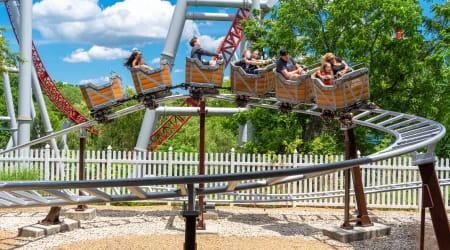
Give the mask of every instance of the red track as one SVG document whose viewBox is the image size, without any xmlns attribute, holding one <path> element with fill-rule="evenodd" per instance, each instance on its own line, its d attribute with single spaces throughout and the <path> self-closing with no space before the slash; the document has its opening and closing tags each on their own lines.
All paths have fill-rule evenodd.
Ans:
<svg viewBox="0 0 450 250">
<path fill-rule="evenodd" d="M 218 54 L 222 54 L 225 64 L 225 68 L 230 63 L 238 47 L 244 36 L 242 27 L 241 20 L 249 18 L 249 11 L 245 9 L 239 9 L 226 36 L 220 45 L 217 51 Z M 158 146 L 164 143 L 175 135 L 187 122 L 190 118 L 190 116 L 170 115 L 153 133 L 151 136 L 149 145 L 148 150 L 153 151 L 157 150 Z M 184 104 L 189 104 L 187 105 L 198 107 L 198 103 L 191 99 L 187 99 Z"/>
<path fill-rule="evenodd" d="M 48 73 L 33 42 L 32 49 L 32 57 L 33 61 L 41 87 L 51 102 L 69 119 L 77 124 L 82 123 L 89 120 L 79 113 L 65 98 L 58 89 L 56 85 Z M 6 3 L 5 4 L 8 14 L 10 21 L 12 27 L 15 35 L 18 42 L 20 42 L 18 38 L 16 27 L 12 21 L 11 12 Z M 98 133 L 96 129 L 91 127 L 87 130 L 94 134 Z"/>
</svg>

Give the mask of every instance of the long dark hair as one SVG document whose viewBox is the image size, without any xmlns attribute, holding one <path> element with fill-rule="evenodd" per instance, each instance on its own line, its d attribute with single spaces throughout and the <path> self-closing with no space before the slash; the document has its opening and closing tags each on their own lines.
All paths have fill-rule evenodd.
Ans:
<svg viewBox="0 0 450 250">
<path fill-rule="evenodd" d="M 133 64 L 132 66 L 134 59 L 135 61 L 136 56 L 141 52 L 137 50 L 136 50 L 132 52 L 128 59 L 125 60 L 124 66 L 129 67 L 127 68 L 132 68 Z"/>
</svg>

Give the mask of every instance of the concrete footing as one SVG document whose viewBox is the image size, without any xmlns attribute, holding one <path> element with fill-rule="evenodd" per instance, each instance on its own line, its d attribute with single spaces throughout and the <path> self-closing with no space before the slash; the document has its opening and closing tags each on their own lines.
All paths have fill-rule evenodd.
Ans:
<svg viewBox="0 0 450 250">
<path fill-rule="evenodd" d="M 80 228 L 80 222 L 76 220 L 66 219 L 60 224 L 54 225 L 47 225 L 35 224 L 19 228 L 19 236 L 22 237 L 35 237 L 33 238 L 47 236 L 55 234 L 62 232 L 71 231 Z"/>
<path fill-rule="evenodd" d="M 206 229 L 204 230 L 196 230 L 197 234 L 218 234 L 218 227 L 219 227 L 217 223 L 212 221 L 206 221 Z"/>
<path fill-rule="evenodd" d="M 79 220 L 83 221 L 92 220 L 96 217 L 96 209 L 94 208 L 88 208 L 83 211 L 77 211 L 74 209 L 69 209 L 65 211 L 64 210 L 64 215 L 67 219 L 68 218 L 75 220 Z"/>
<path fill-rule="evenodd" d="M 363 227 L 355 226 L 353 229 L 349 230 L 342 229 L 340 226 L 329 226 L 322 229 L 322 233 L 327 236 L 335 240 L 346 243 L 370 239 L 377 237 L 385 236 L 390 234 L 391 227 L 378 223 L 374 223 L 374 225 L 369 227 Z"/>
<path fill-rule="evenodd" d="M 214 210 L 207 210 L 204 214 L 204 219 L 207 220 L 218 220 L 218 211 Z"/>
</svg>

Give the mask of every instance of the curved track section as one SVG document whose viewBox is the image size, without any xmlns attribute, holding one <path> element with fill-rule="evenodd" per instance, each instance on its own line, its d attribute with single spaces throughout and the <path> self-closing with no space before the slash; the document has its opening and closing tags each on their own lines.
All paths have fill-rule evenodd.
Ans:
<svg viewBox="0 0 450 250">
<path fill-rule="evenodd" d="M 421 150 L 427 147 L 429 160 L 433 155 L 435 145 L 445 134 L 445 128 L 439 123 L 428 119 L 407 114 L 378 109 L 374 110 L 361 110 L 354 110 L 353 124 L 367 127 L 385 132 L 393 136 L 394 142 L 387 148 L 374 154 L 356 159 L 333 163 L 311 165 L 286 169 L 218 175 L 157 177 L 133 179 L 56 182 L 5 182 L 0 184 L 0 207 L 17 207 L 63 205 L 71 204 L 156 199 L 162 199 L 182 197 L 187 195 L 187 184 L 204 183 L 223 183 L 218 186 L 195 190 L 197 195 L 233 192 L 260 187 L 282 184 L 312 177 L 352 167 L 358 165 L 366 164 Z M 0 152 L 0 155 L 14 150 L 44 142 L 50 139 L 84 127 L 95 125 L 97 121 L 89 121 L 41 138 L 32 142 Z M 249 104 L 253 106 L 274 109 L 279 109 L 280 103 L 274 99 L 253 99 Z M 108 115 L 109 120 L 133 113 L 144 108 L 143 104 L 139 104 Z M 305 109 L 303 106 L 293 107 L 292 112 L 318 116 L 322 114 L 313 106 Z M 105 192 L 105 188 L 115 188 L 118 187 L 126 187 L 131 194 L 112 194 Z M 155 191 L 152 186 L 176 185 L 180 188 L 176 190 L 167 189 L 162 191 Z M 157 101 L 160 103 L 170 100 L 190 97 L 181 95 L 167 97 Z M 234 101 L 234 97 L 229 95 L 218 95 L 209 97 Z M 82 196 L 67 190 L 76 188 L 85 191 L 88 195 Z M 36 192 L 37 190 L 44 191 L 47 195 Z"/>
<path fill-rule="evenodd" d="M 53 104 L 69 119 L 74 122 L 78 124 L 88 121 L 81 113 L 77 111 L 61 93 L 47 71 L 33 42 L 32 49 L 32 56 L 33 62 L 40 84 L 46 95 Z M 14 19 L 19 20 L 19 11 L 18 9 L 19 1 L 12 0 L 10 1 L 5 3 L 5 4 L 12 28 L 16 37 L 17 41 L 20 43 L 18 38 L 17 29 Z M 97 134 L 97 131 L 93 127 L 87 128 L 91 133 Z"/>
</svg>

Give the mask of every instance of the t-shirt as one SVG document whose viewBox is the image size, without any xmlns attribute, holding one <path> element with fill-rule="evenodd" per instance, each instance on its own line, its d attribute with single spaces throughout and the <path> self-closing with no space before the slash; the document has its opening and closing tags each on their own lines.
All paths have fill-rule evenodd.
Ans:
<svg viewBox="0 0 450 250">
<path fill-rule="evenodd" d="M 235 65 L 240 67 L 243 68 L 244 71 L 249 74 L 253 74 L 257 73 L 254 71 L 258 68 L 257 67 L 256 65 L 247 64 L 245 59 L 241 59 L 235 63 Z M 251 59 L 246 59 L 249 60 Z"/>
<path fill-rule="evenodd" d="M 285 61 L 280 58 L 278 59 L 276 69 L 277 72 L 282 73 L 282 72 L 285 68 L 288 72 L 291 72 L 295 70 L 296 69 L 295 67 L 296 63 L 290 56 L 289 59 L 286 61 Z"/>
</svg>

